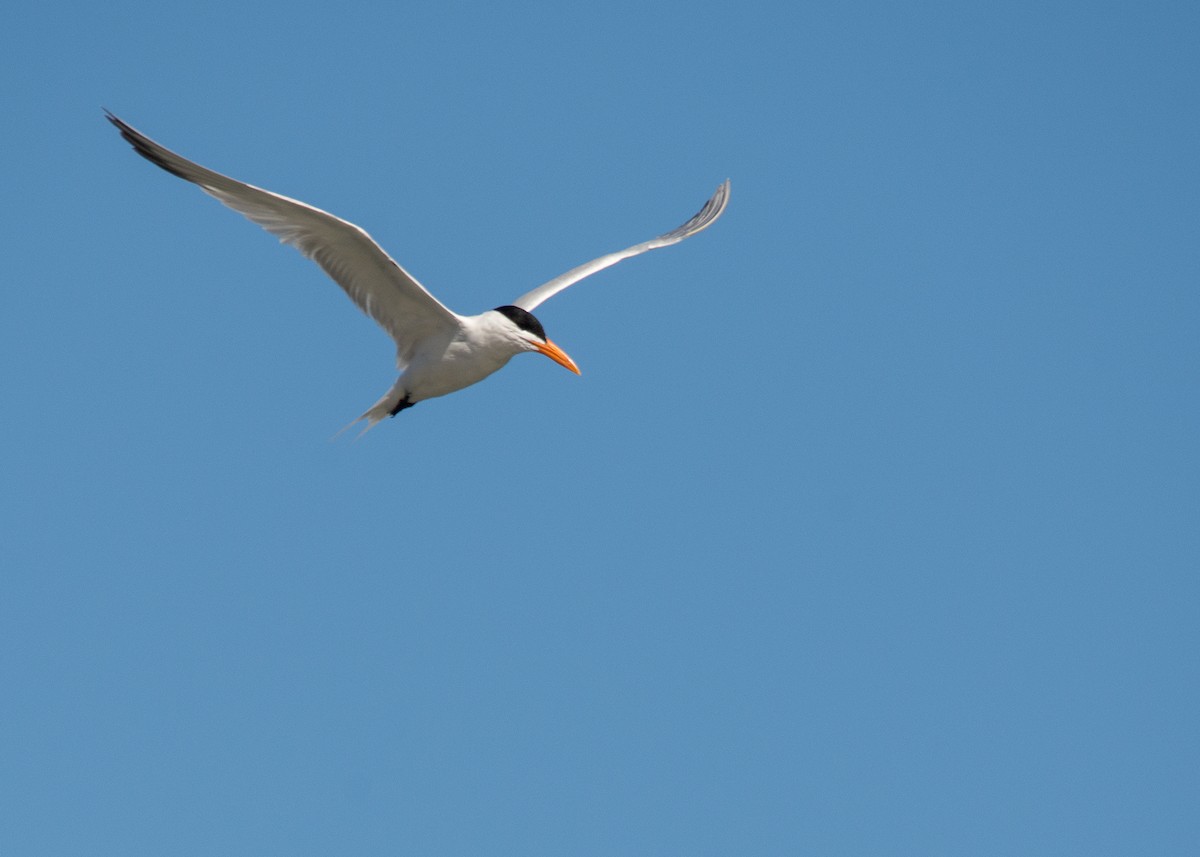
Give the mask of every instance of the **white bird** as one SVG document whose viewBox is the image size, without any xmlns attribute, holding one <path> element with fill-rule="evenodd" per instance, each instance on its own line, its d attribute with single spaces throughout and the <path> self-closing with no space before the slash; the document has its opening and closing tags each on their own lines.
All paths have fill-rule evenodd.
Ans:
<svg viewBox="0 0 1200 857">
<path fill-rule="evenodd" d="M 396 342 L 399 377 L 390 390 L 352 424 L 366 420 L 366 429 L 416 403 L 465 388 L 496 372 L 518 353 L 538 351 L 578 375 L 580 369 L 564 351 L 548 339 L 540 322 L 530 313 L 542 302 L 586 277 L 630 257 L 679 242 L 709 227 L 724 212 L 731 191 L 727 179 L 694 217 L 676 229 L 652 239 L 590 261 L 552 279 L 508 304 L 475 316 L 461 316 L 448 309 L 380 248 L 362 228 L 309 205 L 229 178 L 186 159 L 151 140 L 106 110 L 106 117 L 139 154 L 165 170 L 192 183 L 315 261 L 367 315 L 376 321 Z"/>
</svg>

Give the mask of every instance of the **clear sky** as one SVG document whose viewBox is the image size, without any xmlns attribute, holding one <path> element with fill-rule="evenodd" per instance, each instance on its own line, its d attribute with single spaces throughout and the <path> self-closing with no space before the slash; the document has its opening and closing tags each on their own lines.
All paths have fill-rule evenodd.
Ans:
<svg viewBox="0 0 1200 857">
<path fill-rule="evenodd" d="M 0 34 L 5 100 L 3 219 L 6 251 L 0 475 L 0 855 L 1173 855 L 1200 849 L 1200 583 L 1200 169 L 1200 6 L 1183 3 L 608 2 L 596 4 L 127 2 L 18 4 Z M 597 274 L 537 310 L 549 334 L 582 366 L 582 378 L 532 354 L 470 390 L 415 406 L 358 441 L 329 439 L 393 383 L 392 344 L 315 266 L 208 197 L 137 157 L 102 117 L 102 106 L 199 163 L 330 210 L 363 226 L 452 309 L 471 314 L 506 302 L 570 266 L 676 227 L 728 176 L 734 189 L 726 217 L 701 236 Z"/>
</svg>

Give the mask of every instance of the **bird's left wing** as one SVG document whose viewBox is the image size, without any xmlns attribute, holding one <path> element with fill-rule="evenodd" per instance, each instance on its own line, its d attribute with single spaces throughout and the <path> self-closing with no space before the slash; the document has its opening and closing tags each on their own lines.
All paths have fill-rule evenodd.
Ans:
<svg viewBox="0 0 1200 857">
<path fill-rule="evenodd" d="M 196 164 L 163 147 L 107 111 L 107 118 L 140 155 L 172 174 L 198 185 L 201 189 L 302 252 L 336 281 L 359 307 L 385 329 L 396 342 L 398 359 L 402 367 L 409 362 L 416 346 L 427 337 L 450 336 L 460 328 L 460 318 L 430 294 L 420 283 L 385 253 L 363 229 L 312 206 L 233 179 Z"/>
<path fill-rule="evenodd" d="M 683 225 L 669 232 L 621 251 L 602 256 L 562 274 L 516 299 L 512 304 L 530 312 L 541 303 L 580 280 L 630 257 L 655 249 L 675 244 L 707 228 L 720 217 L 728 203 L 730 194 L 730 181 L 726 179 L 698 213 Z"/>
</svg>

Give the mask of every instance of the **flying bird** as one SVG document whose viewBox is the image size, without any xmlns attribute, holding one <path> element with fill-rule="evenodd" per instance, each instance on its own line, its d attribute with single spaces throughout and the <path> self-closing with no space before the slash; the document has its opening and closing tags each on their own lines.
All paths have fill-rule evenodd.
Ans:
<svg viewBox="0 0 1200 857">
<path fill-rule="evenodd" d="M 447 308 L 383 250 L 362 228 L 310 205 L 227 177 L 193 162 L 161 146 L 106 110 L 106 117 L 139 154 L 165 170 L 192 183 L 316 262 L 368 316 L 378 323 L 396 342 L 399 377 L 391 389 L 353 423 L 367 421 L 365 432 L 386 417 L 391 417 L 419 402 L 451 393 L 476 383 L 502 368 L 512 357 L 521 352 L 539 352 L 577 375 L 580 371 L 572 359 L 546 336 L 543 326 L 531 312 L 543 302 L 577 282 L 624 259 L 677 243 L 711 226 L 724 211 L 730 197 L 730 181 L 724 181 L 696 215 L 676 229 L 623 250 L 604 255 L 560 275 L 522 295 L 512 302 L 474 316 L 462 316 Z"/>
</svg>

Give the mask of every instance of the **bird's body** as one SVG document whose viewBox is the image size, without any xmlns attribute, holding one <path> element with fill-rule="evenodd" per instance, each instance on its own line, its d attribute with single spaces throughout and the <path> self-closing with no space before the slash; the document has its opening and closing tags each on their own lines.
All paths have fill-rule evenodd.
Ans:
<svg viewBox="0 0 1200 857">
<path fill-rule="evenodd" d="M 383 251 L 363 229 L 319 209 L 214 172 L 167 150 L 108 112 L 107 117 L 137 152 L 163 169 L 189 181 L 313 259 L 347 292 L 351 299 L 392 337 L 397 347 L 397 363 L 402 372 L 393 387 L 355 422 L 365 420 L 368 428 L 418 402 L 451 393 L 480 381 L 504 366 L 517 353 L 536 350 L 578 374 L 575 363 L 549 339 L 531 311 L 548 298 L 581 279 L 633 255 L 674 244 L 706 228 L 719 217 L 728 201 L 729 181 L 724 182 L 696 216 L 674 231 L 584 264 L 532 290 L 511 303 L 472 317 L 451 312 Z"/>
<path fill-rule="evenodd" d="M 514 333 L 514 323 L 501 311 L 511 309 L 506 307 L 473 316 L 459 317 L 458 329 L 449 335 L 441 334 L 431 335 L 422 340 L 393 388 L 361 417 L 372 424 L 420 401 L 445 395 L 475 384 L 502 368 L 516 354 L 529 350 L 538 350 L 536 340 L 531 348 L 527 338 Z M 565 360 L 557 360 L 572 371 L 578 371 L 571 360 L 562 355 Z M 558 358 L 552 353 L 547 353 L 554 359 Z"/>
</svg>

